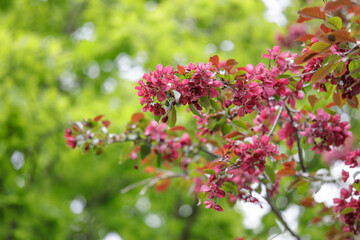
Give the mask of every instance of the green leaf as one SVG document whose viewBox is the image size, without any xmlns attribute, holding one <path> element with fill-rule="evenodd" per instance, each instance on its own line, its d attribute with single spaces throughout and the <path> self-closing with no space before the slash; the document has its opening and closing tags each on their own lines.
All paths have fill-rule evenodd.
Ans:
<svg viewBox="0 0 360 240">
<path fill-rule="evenodd" d="M 161 115 L 154 115 L 154 120 L 157 122 L 159 122 L 160 118 L 161 120 Z"/>
<path fill-rule="evenodd" d="M 210 98 L 210 102 L 212 107 L 215 112 L 217 112 L 219 107 L 217 102 L 215 100 L 211 99 Z"/>
<path fill-rule="evenodd" d="M 333 17 L 327 20 L 328 21 L 324 23 L 326 27 L 327 27 L 334 30 L 340 30 L 342 27 L 342 19 L 340 17 L 334 16 L 336 17 Z"/>
<path fill-rule="evenodd" d="M 328 50 L 329 50 L 332 45 L 331 43 L 323 42 L 317 42 L 312 45 L 310 50 L 317 52 L 324 52 Z"/>
<path fill-rule="evenodd" d="M 332 66 L 332 64 L 328 64 L 326 65 L 321 67 L 317 69 L 317 70 L 313 75 L 310 81 L 311 84 L 313 84 L 320 81 L 324 79 L 329 72 Z"/>
<path fill-rule="evenodd" d="M 150 144 L 142 144 L 140 147 L 140 154 L 142 159 L 144 158 L 150 153 L 151 149 L 151 148 Z"/>
<path fill-rule="evenodd" d="M 353 78 L 360 78 L 360 61 L 358 60 L 352 60 L 349 64 L 348 66 L 350 74 Z"/>
<path fill-rule="evenodd" d="M 193 104 L 190 104 L 189 107 L 192 113 L 197 116 L 201 117 L 200 113 L 199 112 Z"/>
<path fill-rule="evenodd" d="M 343 215 L 348 214 L 354 212 L 354 209 L 349 207 L 346 207 L 346 208 L 342 210 L 340 214 Z"/>
<path fill-rule="evenodd" d="M 200 105 L 207 109 L 210 105 L 210 95 L 208 94 L 204 96 L 199 98 L 200 102 Z"/>
<path fill-rule="evenodd" d="M 174 127 L 176 123 L 177 117 L 177 115 L 175 107 L 172 107 L 168 114 L 168 118 L 167 125 L 170 127 Z"/>
<path fill-rule="evenodd" d="M 357 191 L 360 191 L 360 182 L 356 183 L 354 183 L 353 186 Z"/>
<path fill-rule="evenodd" d="M 216 175 L 214 170 L 212 169 L 204 169 L 204 171 L 206 174 L 215 175 Z"/>
<path fill-rule="evenodd" d="M 232 127 L 228 124 L 224 123 L 226 124 L 224 124 L 221 126 L 221 130 L 223 135 L 224 136 L 231 132 L 232 131 Z"/>
<path fill-rule="evenodd" d="M 275 183 L 276 179 L 275 171 L 274 170 L 270 165 L 266 165 L 265 168 L 265 172 L 272 182 L 273 183 Z"/>
<path fill-rule="evenodd" d="M 236 185 L 232 182 L 227 182 L 223 183 L 223 186 L 222 186 L 225 191 L 228 192 L 232 193 L 233 194 L 238 194 L 238 190 Z"/>
</svg>

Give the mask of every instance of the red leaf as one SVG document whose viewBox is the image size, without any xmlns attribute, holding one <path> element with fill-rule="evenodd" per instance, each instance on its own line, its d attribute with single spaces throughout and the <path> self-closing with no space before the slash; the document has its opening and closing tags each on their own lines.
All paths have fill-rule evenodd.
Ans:
<svg viewBox="0 0 360 240">
<path fill-rule="evenodd" d="M 317 69 L 315 73 L 313 74 L 311 79 L 310 82 L 311 83 L 315 83 L 320 81 L 324 79 L 329 72 L 332 66 L 332 64 L 328 63 L 328 64 Z"/>
<path fill-rule="evenodd" d="M 177 70 L 179 74 L 184 75 L 186 74 L 186 71 L 184 67 L 179 65 L 177 65 Z"/>
<path fill-rule="evenodd" d="M 354 108 L 358 108 L 359 102 L 358 103 L 358 98 L 355 96 L 354 95 L 351 99 L 347 98 L 347 101 L 349 105 L 350 106 Z"/>
<path fill-rule="evenodd" d="M 209 58 L 209 62 L 210 62 L 217 68 L 219 68 L 219 58 L 216 54 L 215 56 L 213 56 Z"/>
<path fill-rule="evenodd" d="M 234 131 L 234 132 L 229 133 L 224 136 L 224 138 L 232 138 L 240 135 L 244 135 L 242 133 L 238 131 Z"/>
<path fill-rule="evenodd" d="M 326 24 L 321 24 L 320 27 L 321 30 L 326 34 L 333 31 L 332 30 L 332 29 L 329 28 L 324 25 Z"/>
<path fill-rule="evenodd" d="M 342 95 L 340 91 L 338 89 L 337 91 L 333 93 L 333 100 L 335 104 L 341 108 L 345 103 L 346 100 L 342 98 Z"/>
<path fill-rule="evenodd" d="M 299 37 L 294 41 L 305 42 L 315 37 L 315 35 L 309 34 L 303 34 L 303 35 Z"/>
<path fill-rule="evenodd" d="M 324 10 L 327 11 L 331 11 L 331 12 L 344 7 L 348 5 L 352 5 L 352 2 L 349 0 L 337 0 L 335 1 L 331 1 L 326 3 L 325 8 Z"/>
<path fill-rule="evenodd" d="M 298 10 L 298 14 L 304 18 L 311 19 L 321 19 L 325 20 L 326 19 L 325 12 L 320 9 L 320 7 L 308 7 L 303 9 L 299 11 Z M 305 21 L 307 21 L 306 19 Z"/>
<path fill-rule="evenodd" d="M 309 50 L 309 51 L 302 55 L 297 57 L 294 62 L 295 65 L 299 65 L 310 60 L 311 59 L 317 56 L 320 53 L 318 53 L 314 51 Z"/>
<path fill-rule="evenodd" d="M 338 30 L 340 31 L 335 31 L 328 34 L 328 38 L 331 42 L 332 41 L 331 36 L 335 37 L 333 41 L 334 42 L 352 42 L 356 43 L 356 39 L 351 33 L 346 30 Z"/>
<path fill-rule="evenodd" d="M 146 116 L 142 113 L 134 113 L 131 118 L 131 122 L 135 123 L 139 121 L 145 117 Z"/>
<path fill-rule="evenodd" d="M 314 95 L 309 95 L 308 98 L 308 100 L 311 106 L 314 107 L 314 105 L 322 98 L 318 98 Z"/>
<path fill-rule="evenodd" d="M 102 121 L 102 123 L 107 129 L 109 127 L 110 123 L 110 121 L 109 120 L 106 120 Z"/>
<path fill-rule="evenodd" d="M 176 126 L 170 129 L 172 131 L 186 131 L 186 128 L 182 126 Z"/>
<path fill-rule="evenodd" d="M 316 203 L 315 202 L 313 198 L 314 197 L 307 197 L 305 198 L 300 201 L 301 205 L 302 205 L 306 207 L 314 207 Z"/>
<path fill-rule="evenodd" d="M 328 104 L 323 108 L 326 109 L 337 105 L 333 102 Z"/>
<path fill-rule="evenodd" d="M 238 62 L 236 60 L 232 59 L 228 59 L 226 62 L 226 66 L 234 66 L 238 64 Z"/>
<path fill-rule="evenodd" d="M 294 169 L 290 168 L 282 168 L 284 169 L 280 169 L 277 173 L 276 175 L 279 177 L 288 176 L 295 175 L 296 173 L 296 171 Z"/>
<path fill-rule="evenodd" d="M 297 23 L 303 23 L 303 22 L 311 20 L 310 18 L 305 18 L 300 15 L 298 19 L 297 18 Z"/>
<path fill-rule="evenodd" d="M 157 192 L 161 192 L 166 190 L 170 185 L 171 181 L 171 178 L 166 178 L 168 179 L 159 180 L 155 185 L 155 189 Z"/>
<path fill-rule="evenodd" d="M 154 173 L 156 169 L 154 166 L 146 166 L 144 170 L 145 173 Z"/>
<path fill-rule="evenodd" d="M 284 162 L 283 165 L 284 168 L 292 168 L 296 166 L 296 162 L 294 161 L 286 161 L 288 162 Z"/>
<path fill-rule="evenodd" d="M 94 120 L 94 121 L 98 122 L 103 116 L 104 115 L 99 115 L 95 117 Z"/>
</svg>

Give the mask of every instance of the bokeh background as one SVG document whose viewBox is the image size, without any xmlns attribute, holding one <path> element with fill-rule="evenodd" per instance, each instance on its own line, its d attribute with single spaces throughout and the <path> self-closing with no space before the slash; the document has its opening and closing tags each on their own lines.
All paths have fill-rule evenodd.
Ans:
<svg viewBox="0 0 360 240">
<path fill-rule="evenodd" d="M 69 122 L 102 114 L 111 121 L 110 131 L 120 133 L 132 114 L 141 110 L 134 86 L 141 76 L 159 63 L 166 65 L 186 64 L 190 62 L 207 61 L 210 56 L 217 54 L 222 59 L 234 58 L 243 66 L 249 63 L 255 64 L 262 61 L 261 54 L 274 45 L 279 34 L 287 36 L 290 24 L 295 21 L 297 10 L 306 5 L 306 1 L 274 0 L 151 0 L 0 0 L 0 160 L 0 239 L 65 239 L 82 240 L 103 239 L 107 240 L 168 239 L 233 239 L 240 236 L 256 236 L 260 239 L 265 239 L 271 231 L 276 232 L 277 224 L 272 216 L 262 219 L 262 225 L 254 230 L 247 228 L 240 208 L 234 210 L 227 207 L 222 214 L 196 206 L 196 202 L 183 186 L 171 185 L 169 191 L 158 193 L 151 189 L 139 197 L 139 188 L 124 194 L 119 193 L 121 189 L 144 178 L 144 172 L 133 170 L 133 163 L 125 159 L 127 145 L 112 145 L 100 156 L 91 153 L 86 155 L 67 147 L 63 134 Z"/>
</svg>

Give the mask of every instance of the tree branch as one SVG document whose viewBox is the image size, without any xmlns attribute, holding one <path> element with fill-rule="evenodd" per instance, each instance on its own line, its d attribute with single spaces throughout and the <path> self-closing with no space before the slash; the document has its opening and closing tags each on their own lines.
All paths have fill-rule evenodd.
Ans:
<svg viewBox="0 0 360 240">
<path fill-rule="evenodd" d="M 272 128 L 269 134 L 268 135 L 269 138 L 273 133 L 275 129 L 280 118 L 281 114 L 283 110 L 283 107 L 280 107 L 279 111 L 274 123 Z"/>
<path fill-rule="evenodd" d="M 285 103 L 285 109 L 286 109 L 288 114 L 290 118 L 290 121 L 292 126 L 295 130 L 295 136 L 297 144 L 299 160 L 301 168 L 303 172 L 306 172 L 306 168 L 304 164 L 304 159 L 302 151 L 302 146 L 301 148 L 299 133 L 298 135 L 298 130 L 295 125 L 295 122 L 292 115 L 291 111 Z"/>
<path fill-rule="evenodd" d="M 297 240 L 301 240 L 301 238 L 292 230 L 291 229 L 283 218 L 281 212 L 277 209 L 275 207 L 272 203 L 270 198 L 267 196 L 265 199 L 270 206 L 272 211 L 276 215 L 283 225 L 287 231 L 289 231 L 291 235 L 295 237 Z"/>
</svg>

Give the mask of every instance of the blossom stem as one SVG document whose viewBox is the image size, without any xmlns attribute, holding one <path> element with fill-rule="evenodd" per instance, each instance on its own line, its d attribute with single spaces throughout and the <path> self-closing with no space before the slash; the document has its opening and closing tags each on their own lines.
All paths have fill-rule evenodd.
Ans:
<svg viewBox="0 0 360 240">
<path fill-rule="evenodd" d="M 283 107 L 280 107 L 279 111 L 274 123 L 270 132 L 268 135 L 269 138 L 273 133 L 275 129 L 280 118 L 281 114 L 283 110 Z"/>
<path fill-rule="evenodd" d="M 287 105 L 285 105 L 285 109 L 286 109 L 288 114 L 290 118 L 290 121 L 292 126 L 295 130 L 295 136 L 297 144 L 298 151 L 298 155 L 301 168 L 303 172 L 306 172 L 306 168 L 304 163 L 304 159 L 301 145 L 300 140 L 299 133 L 298 135 L 298 130 L 295 125 L 295 122 L 292 115 L 291 111 Z"/>
<path fill-rule="evenodd" d="M 301 77 L 306 75 L 315 73 L 317 71 L 315 70 L 312 71 L 304 73 L 297 75 L 287 77 L 289 78 L 294 78 Z"/>
<path fill-rule="evenodd" d="M 272 211 L 278 218 L 281 222 L 287 231 L 298 240 L 301 240 L 301 238 L 292 230 L 291 229 L 286 222 L 282 216 L 281 212 L 277 209 L 276 208 L 271 201 L 271 199 L 267 196 L 265 199 L 270 206 Z"/>
</svg>

